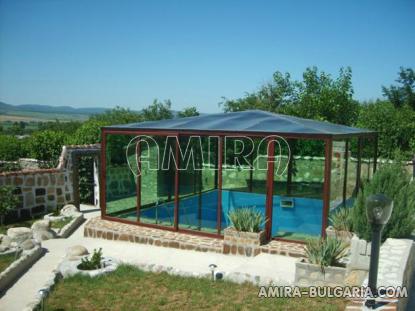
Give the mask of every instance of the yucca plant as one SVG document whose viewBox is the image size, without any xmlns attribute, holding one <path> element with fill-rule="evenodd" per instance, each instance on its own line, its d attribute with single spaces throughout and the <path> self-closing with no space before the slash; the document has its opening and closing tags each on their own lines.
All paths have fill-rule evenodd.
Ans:
<svg viewBox="0 0 415 311">
<path fill-rule="evenodd" d="M 346 207 L 343 207 L 331 215 L 329 219 L 335 231 L 348 231 L 350 232 L 352 227 L 351 214 L 351 209 Z"/>
<path fill-rule="evenodd" d="M 237 208 L 231 211 L 228 215 L 228 217 L 233 226 L 237 231 L 250 232 L 260 232 L 262 227 L 266 222 L 261 212 L 255 210 L 255 207 L 246 207 L 242 208 Z"/>
<path fill-rule="evenodd" d="M 309 262 L 313 264 L 320 265 L 322 271 L 324 274 L 324 268 L 328 266 L 334 266 L 339 265 L 339 261 L 346 256 L 347 245 L 340 240 L 336 238 L 322 238 L 320 239 L 310 239 L 307 243 L 306 250 L 306 254 Z"/>
</svg>

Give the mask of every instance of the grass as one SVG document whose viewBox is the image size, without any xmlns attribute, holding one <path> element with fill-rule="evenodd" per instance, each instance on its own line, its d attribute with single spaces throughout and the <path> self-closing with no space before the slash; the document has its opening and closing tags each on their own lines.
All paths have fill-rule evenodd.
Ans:
<svg viewBox="0 0 415 311">
<path fill-rule="evenodd" d="M 30 228 L 34 222 L 38 221 L 43 219 L 43 215 L 35 218 L 27 220 L 15 222 L 15 223 L 0 226 L 0 234 L 6 234 L 8 229 L 10 228 L 19 227 L 25 227 Z M 53 228 L 60 229 L 70 222 L 73 218 L 71 217 L 65 217 L 63 220 L 59 220 L 51 222 L 51 227 Z"/>
<path fill-rule="evenodd" d="M 16 258 L 16 256 L 13 252 L 12 254 L 2 255 L 0 257 L 0 273 L 4 271 Z"/>
<path fill-rule="evenodd" d="M 248 284 L 236 284 L 224 281 L 213 282 L 208 279 L 187 278 L 168 275 L 167 273 L 157 273 L 143 272 L 133 266 L 120 266 L 114 273 L 94 278 L 78 275 L 61 280 L 51 293 L 46 302 L 45 310 L 172 310 L 179 310 L 183 311 L 190 310 L 344 310 L 347 300 L 332 298 L 275 298 L 263 299 L 257 298 L 259 287 Z"/>
<path fill-rule="evenodd" d="M 10 224 L 0 226 L 0 234 L 6 234 L 8 229 L 10 228 L 19 227 L 26 227 L 30 228 L 31 226 L 35 221 L 43 219 L 43 216 L 40 216 L 32 219 L 21 221 L 20 221 Z"/>
<path fill-rule="evenodd" d="M 73 217 L 66 217 L 60 220 L 55 220 L 51 222 L 51 227 L 56 229 L 60 229 L 62 228 L 73 220 Z"/>
</svg>

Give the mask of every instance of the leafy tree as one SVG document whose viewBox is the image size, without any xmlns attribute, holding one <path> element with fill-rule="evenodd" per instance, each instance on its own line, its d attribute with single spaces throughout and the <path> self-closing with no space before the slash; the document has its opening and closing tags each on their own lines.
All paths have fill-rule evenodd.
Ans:
<svg viewBox="0 0 415 311">
<path fill-rule="evenodd" d="M 78 145 L 85 144 L 93 144 L 101 142 L 101 127 L 108 125 L 108 123 L 101 120 L 97 120 L 94 118 L 82 124 L 70 138 L 69 141 L 70 144 Z"/>
<path fill-rule="evenodd" d="M 184 108 L 182 111 L 178 112 L 178 117 L 183 117 L 198 116 L 199 114 L 196 107 L 187 107 L 189 108 Z"/>
<path fill-rule="evenodd" d="M 357 122 L 358 127 L 371 129 L 379 132 L 379 152 L 382 157 L 388 158 L 392 158 L 398 149 L 407 154 L 407 156 L 411 156 L 415 149 L 410 145 L 415 136 L 415 113 L 410 107 L 405 105 L 400 108 L 396 108 L 393 104 L 387 101 L 378 101 L 374 102 L 366 103 L 361 106 L 359 116 Z"/>
<path fill-rule="evenodd" d="M 400 85 L 391 85 L 389 88 L 384 86 L 382 88 L 383 93 L 388 99 L 396 108 L 400 108 L 406 105 L 410 107 L 415 111 L 415 71 L 411 68 L 405 68 L 401 67 L 399 72 L 399 76 L 396 82 Z"/>
<path fill-rule="evenodd" d="M 12 187 L 8 186 L 1 186 L 0 189 L 0 225 L 3 226 L 4 222 L 4 218 L 7 213 L 16 208 L 19 202 L 17 196 L 13 193 L 14 189 Z"/>
<path fill-rule="evenodd" d="M 46 161 L 50 162 L 53 167 L 58 163 L 58 160 L 62 150 L 62 146 L 66 143 L 66 137 L 65 133 L 59 131 L 55 131 L 45 130 L 47 131 L 36 132 L 30 137 L 29 142 L 29 148 L 30 156 L 39 160 Z"/>
<path fill-rule="evenodd" d="M 365 182 L 359 192 L 354 206 L 351 213 L 352 229 L 360 238 L 370 241 L 371 237 L 371 226 L 366 217 L 366 199 L 369 195 L 381 193 L 393 199 L 394 205 L 391 217 L 388 223 L 383 230 L 383 239 L 392 238 L 404 238 L 409 237 L 415 228 L 415 220 L 413 216 L 415 212 L 415 183 L 411 182 L 409 174 L 405 171 L 399 163 L 391 165 L 384 166 L 375 173 L 372 180 Z"/>
<path fill-rule="evenodd" d="M 169 119 L 173 118 L 173 114 L 171 108 L 171 101 L 169 100 L 164 101 L 164 103 L 160 102 L 156 99 L 155 99 L 152 104 L 142 110 L 142 120 L 149 121 L 158 120 Z"/>
<path fill-rule="evenodd" d="M 27 155 L 27 148 L 25 147 L 27 139 L 19 139 L 12 135 L 0 135 L 0 160 L 7 161 L 15 161 L 22 157 L 28 156 Z"/>
<path fill-rule="evenodd" d="M 131 123 L 143 121 L 140 113 L 132 111 L 128 109 L 117 106 L 115 109 L 109 110 L 104 113 L 95 115 L 90 117 L 89 121 L 95 121 L 100 122 L 107 125 L 111 125 Z"/>
<path fill-rule="evenodd" d="M 340 69 L 339 76 L 335 79 L 324 72 L 319 72 L 316 66 L 305 70 L 302 81 L 293 81 L 288 73 L 275 72 L 272 81 L 264 85 L 256 92 L 247 94 L 242 98 L 234 100 L 230 100 L 225 98 L 221 104 L 225 112 L 234 111 L 240 111 L 250 109 L 259 109 L 278 113 L 282 113 L 312 119 L 332 122 L 340 124 L 351 125 L 356 121 L 359 105 L 357 101 L 353 100 L 352 75 L 350 68 Z"/>
</svg>

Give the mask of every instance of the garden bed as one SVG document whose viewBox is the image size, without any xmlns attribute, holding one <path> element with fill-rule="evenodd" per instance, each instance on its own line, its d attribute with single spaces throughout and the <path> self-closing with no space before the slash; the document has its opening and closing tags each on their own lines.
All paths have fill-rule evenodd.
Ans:
<svg viewBox="0 0 415 311">
<path fill-rule="evenodd" d="M 51 222 L 52 226 L 52 227 L 60 238 L 66 238 L 72 234 L 83 222 L 84 218 L 83 214 L 79 214 L 78 216 L 69 217 L 65 217 L 60 220 L 55 220 Z"/>
<path fill-rule="evenodd" d="M 30 250 L 23 252 L 17 260 L 11 260 L 11 257 L 4 261 L 10 261 L 8 266 L 0 273 L 0 293 L 4 292 L 7 288 L 27 270 L 44 254 L 44 250 L 40 246 L 36 246 L 36 247 Z M 13 258 L 16 255 L 12 254 Z M 11 256 L 10 255 L 2 255 L 5 256 Z"/>
<path fill-rule="evenodd" d="M 347 270 L 345 267 L 333 266 L 327 266 L 322 269 L 321 265 L 312 264 L 307 262 L 303 259 L 301 259 L 296 262 L 295 277 L 295 284 L 299 286 L 305 287 L 312 286 L 344 286 L 346 278 Z"/>
<path fill-rule="evenodd" d="M 206 278 L 179 277 L 170 275 L 166 273 L 157 273 L 145 272 L 137 268 L 129 266 L 120 266 L 117 270 L 110 274 L 95 278 L 79 275 L 59 280 L 50 294 L 45 304 L 46 310 L 107 310 L 112 306 L 118 310 L 194 310 L 197 305 L 197 309 L 210 310 L 303 310 L 306 305 L 308 310 L 344 310 L 347 300 L 334 298 L 292 298 L 258 299 L 258 287 L 248 284 L 236 284 L 225 281 L 213 282 Z"/>
</svg>

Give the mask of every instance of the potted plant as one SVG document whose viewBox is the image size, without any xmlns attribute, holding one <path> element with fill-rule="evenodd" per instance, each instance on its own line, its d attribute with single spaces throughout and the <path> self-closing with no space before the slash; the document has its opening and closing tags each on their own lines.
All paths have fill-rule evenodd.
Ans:
<svg viewBox="0 0 415 311">
<path fill-rule="evenodd" d="M 309 286 L 313 285 L 318 286 L 326 285 L 331 286 L 343 285 L 345 280 L 347 271 L 342 260 L 347 255 L 347 245 L 339 239 L 327 237 L 329 238 L 313 239 L 309 240 L 306 247 L 306 259 L 302 259 L 296 262 L 295 281 L 298 286 Z"/>
<path fill-rule="evenodd" d="M 331 225 L 326 228 L 326 233 L 327 237 L 336 238 L 342 241 L 347 244 L 350 244 L 351 239 L 353 235 L 351 231 L 352 227 L 351 214 L 351 209 L 346 207 L 342 207 L 332 214 L 329 218 Z"/>
<path fill-rule="evenodd" d="M 245 207 L 232 210 L 228 215 L 231 224 L 232 225 L 224 230 L 224 239 L 223 254 L 237 254 L 247 256 L 255 256 L 260 253 L 260 245 L 264 244 L 266 239 L 265 232 L 262 228 L 266 222 L 261 212 L 257 211 L 254 207 Z"/>
</svg>

